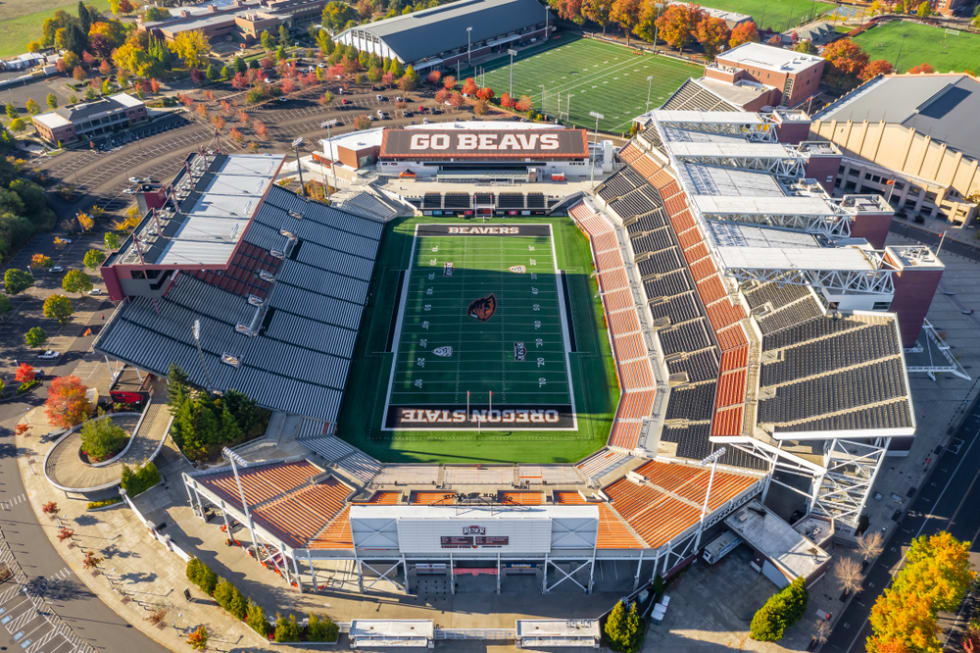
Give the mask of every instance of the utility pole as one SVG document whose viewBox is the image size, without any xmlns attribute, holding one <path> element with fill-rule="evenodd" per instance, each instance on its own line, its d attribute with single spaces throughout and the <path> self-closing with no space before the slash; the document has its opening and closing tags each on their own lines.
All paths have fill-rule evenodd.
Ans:
<svg viewBox="0 0 980 653">
<path fill-rule="evenodd" d="M 471 38 L 472 26 L 467 26 L 466 28 L 468 44 L 467 53 L 468 51 L 468 64 L 472 69 L 471 48 Z"/>
<path fill-rule="evenodd" d="M 589 115 L 595 119 L 594 145 L 598 146 L 598 126 L 599 120 L 604 119 L 604 115 L 594 111 L 590 111 Z M 594 187 L 595 158 L 593 155 L 594 148 L 590 148 L 589 156 L 590 162 L 590 187 Z"/>
<path fill-rule="evenodd" d="M 201 328 L 199 319 L 195 319 L 192 326 L 192 332 L 195 342 L 206 385 L 206 390 L 211 391 L 213 387 L 209 373 L 206 366 L 200 339 L 200 334 Z"/>
<path fill-rule="evenodd" d="M 509 94 L 513 99 L 513 71 L 514 57 L 518 54 L 516 50 L 511 48 L 506 51 L 509 56 L 510 54 L 510 75 L 509 90 Z"/>
<path fill-rule="evenodd" d="M 301 194 L 305 197 L 307 195 L 302 175 L 302 166 L 300 161 L 299 150 L 300 146 L 302 145 L 304 140 L 302 136 L 301 136 L 292 141 L 291 145 L 294 150 L 296 158 L 298 175 L 301 188 Z"/>
</svg>

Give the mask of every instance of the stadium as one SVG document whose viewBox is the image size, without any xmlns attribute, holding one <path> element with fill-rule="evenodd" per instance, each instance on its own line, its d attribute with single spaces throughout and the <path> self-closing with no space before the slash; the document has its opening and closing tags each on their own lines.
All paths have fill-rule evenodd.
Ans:
<svg viewBox="0 0 980 653">
<path fill-rule="evenodd" d="M 169 185 L 144 188 L 145 220 L 101 270 L 117 308 L 95 343 L 96 352 L 161 376 L 176 362 L 200 388 L 241 390 L 281 416 L 282 430 L 303 446 L 303 455 L 257 460 L 232 455 L 231 464 L 185 474 L 182 481 L 197 515 L 216 508 L 228 533 L 300 591 L 319 592 L 328 569 L 347 564 L 364 593 L 383 580 L 409 593 L 434 584 L 453 591 L 460 575 L 484 577 L 486 592 L 519 587 L 531 577 L 541 592 L 573 588 L 590 594 L 604 565 L 628 563 L 634 591 L 685 568 L 724 524 L 750 545 L 776 584 L 820 577 L 829 557 L 821 547 L 834 532 L 854 532 L 885 458 L 903 455 L 917 431 L 903 350 L 929 338 L 922 322 L 944 266 L 927 247 L 884 246 L 892 209 L 879 195 L 829 196 L 842 154 L 831 143 L 806 141 L 810 120 L 800 112 L 777 110 L 768 113 L 655 110 L 637 117 L 638 134 L 619 150 L 607 174 L 530 182 L 512 178 L 503 187 L 527 200 L 524 184 L 549 188 L 540 214 L 499 212 L 501 202 L 499 156 L 485 151 L 462 159 L 455 149 L 429 159 L 437 128 L 412 160 L 444 166 L 440 207 L 453 195 L 466 200 L 445 218 L 414 185 L 439 183 L 387 169 L 385 155 L 395 133 L 358 134 L 354 139 L 380 138 L 369 189 L 328 207 L 276 185 L 284 156 L 201 153 Z M 588 452 L 558 460 L 550 451 L 567 439 Z M 463 124 L 451 128 L 465 142 L 480 142 L 481 128 Z M 609 394 L 608 416 L 580 396 Z M 333 142 L 322 155 L 340 167 L 346 155 Z M 589 341 L 596 366 L 583 366 L 575 356 Z M 602 147 L 574 151 L 600 168 Z M 517 441 L 521 455 L 502 455 Z"/>
</svg>

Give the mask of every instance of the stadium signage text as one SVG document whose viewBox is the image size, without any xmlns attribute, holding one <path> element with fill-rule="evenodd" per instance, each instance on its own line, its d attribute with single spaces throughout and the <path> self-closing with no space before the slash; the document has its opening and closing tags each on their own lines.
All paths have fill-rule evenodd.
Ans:
<svg viewBox="0 0 980 653">
<path fill-rule="evenodd" d="M 448 233 L 454 235 L 466 235 L 470 234 L 479 235 L 517 235 L 521 232 L 519 227 L 484 227 L 454 226 L 448 226 Z"/>
<path fill-rule="evenodd" d="M 379 154 L 381 159 L 393 157 L 397 158 L 498 159 L 503 158 L 580 159 L 588 156 L 588 144 L 585 130 L 574 128 L 476 130 L 458 129 L 393 129 L 385 129 Z"/>
<path fill-rule="evenodd" d="M 535 430 L 547 430 L 575 428 L 575 421 L 571 405 L 534 406 L 504 405 L 498 407 L 495 403 L 492 409 L 487 406 L 470 406 L 469 410 L 460 405 L 420 406 L 390 405 L 386 413 L 385 429 L 408 429 L 423 430 L 442 429 L 465 430 L 508 430 L 512 429 Z"/>
</svg>

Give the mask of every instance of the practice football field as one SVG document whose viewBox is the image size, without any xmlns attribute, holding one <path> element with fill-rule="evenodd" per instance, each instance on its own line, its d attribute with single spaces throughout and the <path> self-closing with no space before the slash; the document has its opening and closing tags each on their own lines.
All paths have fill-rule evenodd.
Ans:
<svg viewBox="0 0 980 653">
<path fill-rule="evenodd" d="M 513 95 L 517 98 L 525 94 L 530 97 L 536 110 L 542 110 L 549 115 L 582 127 L 595 128 L 595 120 L 589 112 L 598 112 L 605 117 L 598 122 L 600 130 L 615 133 L 627 132 L 634 117 L 646 112 L 648 89 L 650 93 L 650 109 L 657 108 L 689 77 L 701 77 L 703 67 L 602 41 L 568 36 L 539 46 L 521 50 L 513 61 Z M 499 59 L 479 63 L 480 76 L 464 67 L 461 71 L 462 78 L 473 76 L 479 85 L 492 87 L 497 97 L 510 90 L 510 57 L 506 55 Z M 648 75 L 653 77 L 652 83 L 647 81 Z"/>
<path fill-rule="evenodd" d="M 980 35 L 957 30 L 953 30 L 907 21 L 895 21 L 879 25 L 860 34 L 852 39 L 873 59 L 886 59 L 892 63 L 897 72 L 904 72 L 923 63 L 929 63 L 939 73 L 951 72 L 980 71 Z"/>
<path fill-rule="evenodd" d="M 386 428 L 513 428 L 520 416 L 523 428 L 574 428 L 571 385 L 566 355 L 567 329 L 561 283 L 556 270 L 550 225 L 512 225 L 495 223 L 486 225 L 417 224 L 412 264 L 402 297 L 402 312 L 396 328 L 400 328 L 390 384 Z M 506 413 L 510 421 L 505 423 L 502 411 L 552 409 L 552 419 L 563 413 L 564 423 L 530 422 L 530 415 Z"/>
</svg>

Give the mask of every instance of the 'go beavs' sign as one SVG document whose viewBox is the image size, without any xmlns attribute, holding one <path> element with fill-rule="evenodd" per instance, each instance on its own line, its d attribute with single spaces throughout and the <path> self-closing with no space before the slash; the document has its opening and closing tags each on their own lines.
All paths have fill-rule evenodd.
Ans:
<svg viewBox="0 0 980 653">
<path fill-rule="evenodd" d="M 588 155 L 586 131 L 581 129 L 470 130 L 402 129 L 387 129 L 384 134 L 380 154 L 380 158 L 545 158 L 583 158 Z"/>
</svg>

